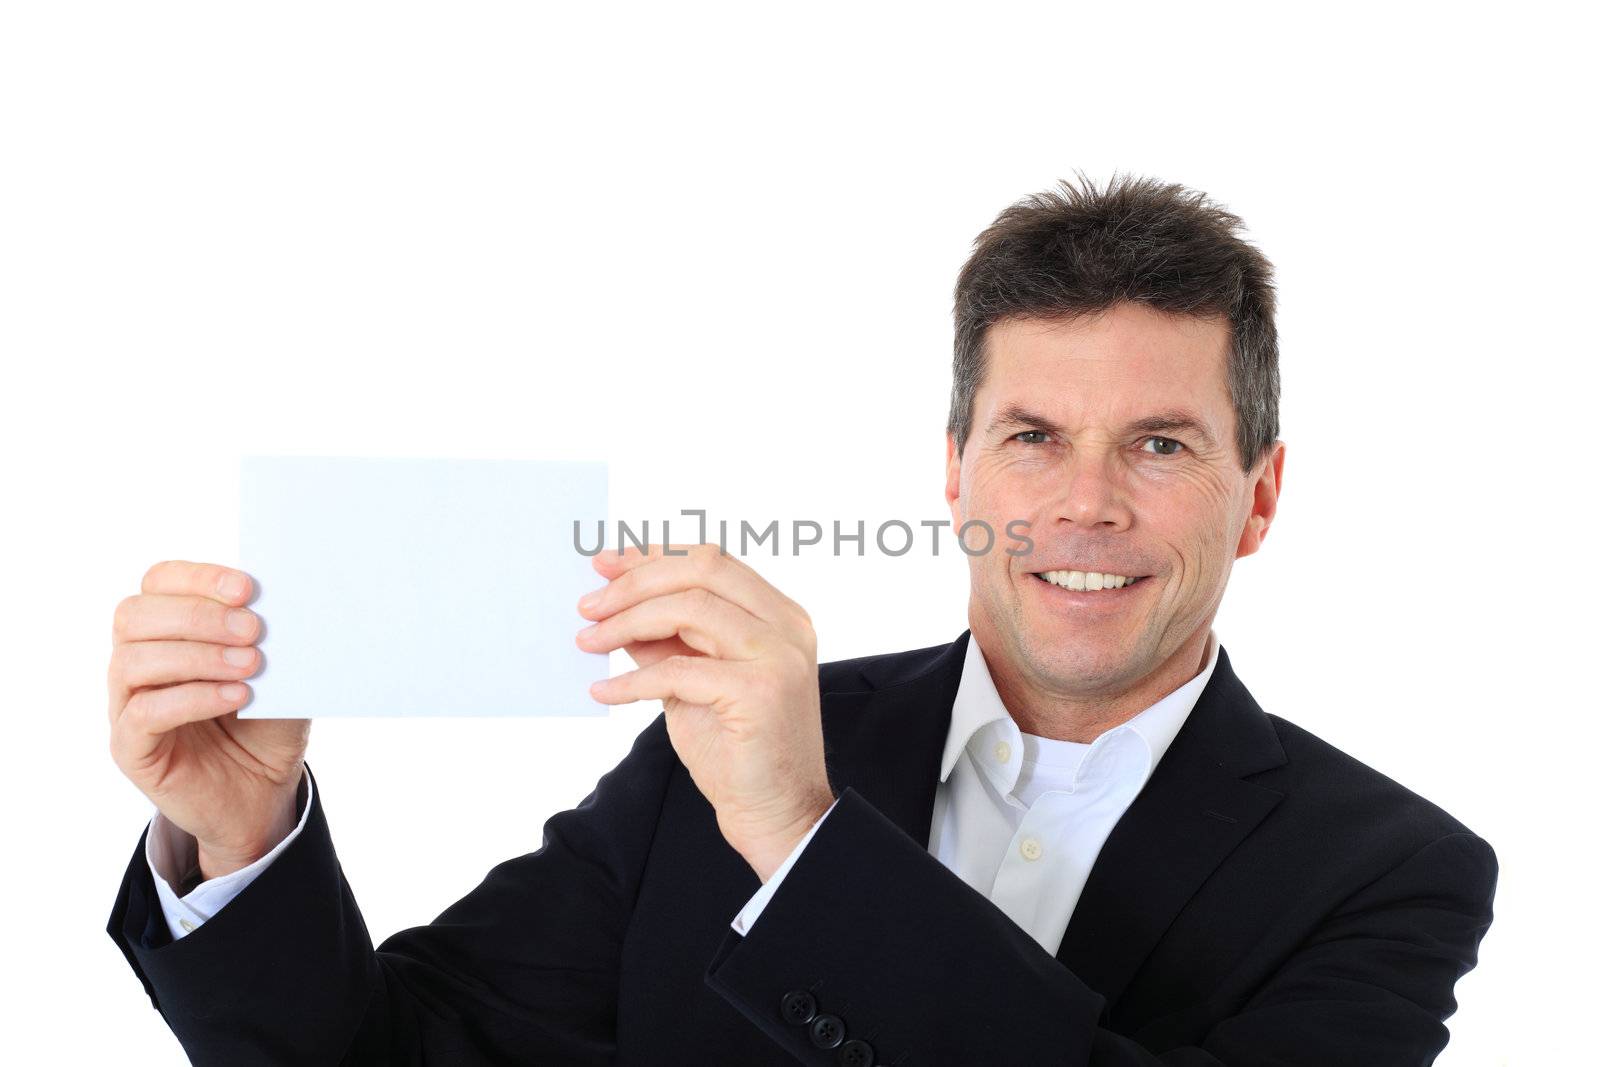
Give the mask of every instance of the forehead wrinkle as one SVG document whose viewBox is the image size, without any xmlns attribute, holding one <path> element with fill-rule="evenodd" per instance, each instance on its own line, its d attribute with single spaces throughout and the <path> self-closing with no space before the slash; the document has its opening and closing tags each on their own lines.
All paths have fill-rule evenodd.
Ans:
<svg viewBox="0 0 1600 1067">
<path fill-rule="evenodd" d="M 1186 316 L 1157 316 L 1160 328 L 1149 330 L 1151 316 L 1136 307 L 1118 315 L 1093 316 L 1073 322 L 1009 318 L 991 326 L 984 377 L 974 392 L 1001 390 L 986 406 L 995 414 L 987 420 L 987 435 L 1020 423 L 1067 438 L 1065 426 L 1096 419 L 1117 435 L 1184 431 L 1197 447 L 1220 450 L 1233 414 L 1227 379 L 1226 322 Z M 1207 331 L 1215 332 L 1222 325 L 1221 346 L 1211 346 Z M 1079 413 L 1077 400 L 1092 406 Z"/>
</svg>

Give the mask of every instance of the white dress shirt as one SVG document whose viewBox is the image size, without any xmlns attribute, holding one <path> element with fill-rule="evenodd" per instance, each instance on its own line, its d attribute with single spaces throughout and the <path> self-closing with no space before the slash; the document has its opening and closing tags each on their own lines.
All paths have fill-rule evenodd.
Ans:
<svg viewBox="0 0 1600 1067">
<path fill-rule="evenodd" d="M 929 849 L 944 865 L 996 905 L 1053 955 L 1057 950 L 1096 857 L 1113 827 L 1144 785 L 1193 708 L 1215 667 L 1219 643 L 1214 630 L 1207 634 L 1206 665 L 1198 675 L 1129 720 L 1086 743 L 1056 740 L 1021 731 L 1002 703 L 976 639 L 970 638 L 952 711 L 931 820 Z M 745 935 L 833 806 L 829 807 L 780 867 L 733 920 L 733 930 Z"/>
<path fill-rule="evenodd" d="M 1128 721 L 1099 735 L 1092 743 L 1060 741 L 1022 732 L 1002 703 L 976 639 L 970 638 L 952 711 L 931 820 L 929 849 L 944 865 L 993 902 L 1051 953 L 1056 952 L 1091 868 L 1107 836 L 1143 786 L 1189 714 L 1215 668 L 1219 643 L 1214 630 L 1207 637 L 1206 665 L 1199 674 Z M 194 867 L 196 842 L 156 812 L 148 830 L 146 855 L 165 917 L 175 939 L 187 935 L 231 901 L 302 831 L 311 805 L 310 775 L 303 775 L 305 797 L 298 826 L 270 852 L 245 868 L 202 883 L 180 899 L 172 888 Z M 833 806 L 829 807 L 731 922 L 735 932 L 746 935 Z"/>
</svg>

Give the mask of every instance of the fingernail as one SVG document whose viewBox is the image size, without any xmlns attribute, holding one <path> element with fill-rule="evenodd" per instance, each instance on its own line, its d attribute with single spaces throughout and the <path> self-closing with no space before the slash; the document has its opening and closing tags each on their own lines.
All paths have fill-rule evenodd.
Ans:
<svg viewBox="0 0 1600 1067">
<path fill-rule="evenodd" d="M 236 574 L 229 573 L 222 575 L 218 582 L 218 589 L 221 595 L 231 599 L 239 596 L 244 592 L 245 586 L 242 577 Z"/>
<path fill-rule="evenodd" d="M 228 630 L 239 636 L 248 636 L 252 631 L 254 625 L 251 612 L 244 609 L 232 609 L 227 613 L 225 624 Z"/>
<path fill-rule="evenodd" d="M 223 653 L 223 657 L 228 664 L 235 666 L 245 666 L 251 663 L 254 655 L 253 648 L 247 647 L 227 647 Z"/>
<path fill-rule="evenodd" d="M 593 609 L 600 601 L 602 590 L 595 590 L 583 596 L 578 603 L 578 607 L 580 611 L 588 611 Z"/>
<path fill-rule="evenodd" d="M 243 699 L 246 693 L 245 687 L 237 683 L 229 683 L 219 687 L 218 693 L 221 698 L 227 701 L 234 701 Z"/>
</svg>

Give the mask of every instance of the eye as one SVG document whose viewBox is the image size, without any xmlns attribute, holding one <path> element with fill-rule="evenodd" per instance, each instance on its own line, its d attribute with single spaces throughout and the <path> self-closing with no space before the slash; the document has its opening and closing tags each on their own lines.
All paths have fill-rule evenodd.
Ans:
<svg viewBox="0 0 1600 1067">
<path fill-rule="evenodd" d="M 1044 444 L 1049 435 L 1043 431 L 1024 431 L 1013 436 L 1015 439 L 1019 440 L 1026 444 Z"/>
<path fill-rule="evenodd" d="M 1185 446 L 1180 442 L 1173 439 L 1161 437 L 1150 437 L 1146 439 L 1146 443 L 1154 442 L 1158 442 L 1165 446 L 1171 446 L 1170 448 L 1160 447 L 1155 449 L 1155 454 L 1166 455 L 1172 455 Z"/>
</svg>

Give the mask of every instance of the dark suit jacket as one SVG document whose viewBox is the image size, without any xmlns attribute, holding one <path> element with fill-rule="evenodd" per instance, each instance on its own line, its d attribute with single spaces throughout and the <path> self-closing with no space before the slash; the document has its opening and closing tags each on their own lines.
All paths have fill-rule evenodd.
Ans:
<svg viewBox="0 0 1600 1067">
<path fill-rule="evenodd" d="M 504 862 L 436 919 L 373 944 L 335 855 L 323 800 L 337 808 L 339 783 L 318 784 L 305 830 L 246 890 L 194 933 L 174 942 L 166 927 L 139 841 L 107 928 L 193 1061 L 206 1064 L 551 1064 L 1236 1065 L 1426 1065 L 1445 1044 L 1455 981 L 1472 966 L 1489 921 L 1498 865 L 1488 844 L 1439 808 L 1289 722 L 1261 711 L 1220 651 L 1212 677 L 1158 767 L 1105 842 L 1057 952 L 1052 954 L 926 851 L 938 771 L 968 634 L 945 646 L 820 665 L 827 765 L 839 799 L 746 938 L 729 927 L 760 881 L 719 834 L 713 810 L 680 764 L 659 715 L 579 805 L 548 818 L 539 850 Z"/>
</svg>

